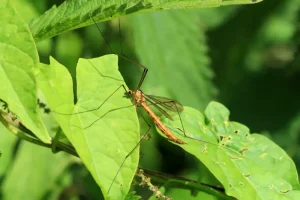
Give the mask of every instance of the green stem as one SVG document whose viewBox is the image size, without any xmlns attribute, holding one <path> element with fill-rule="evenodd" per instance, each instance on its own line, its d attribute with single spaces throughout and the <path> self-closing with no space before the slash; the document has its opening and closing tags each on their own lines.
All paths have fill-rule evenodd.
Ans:
<svg viewBox="0 0 300 200">
<path fill-rule="evenodd" d="M 50 144 L 40 141 L 33 133 L 17 120 L 13 121 L 10 116 L 6 113 L 0 112 L 0 120 L 5 127 L 18 137 L 24 140 L 37 145 L 44 147 L 49 148 L 53 150 L 55 147 L 56 152 L 63 151 L 72 155 L 78 157 L 78 155 L 76 151 L 73 147 L 68 145 L 61 142 L 50 143 Z"/>
<path fill-rule="evenodd" d="M 184 188 L 184 189 L 195 190 L 201 191 L 223 199 L 230 200 L 235 200 L 235 198 L 229 196 L 224 193 L 224 189 L 218 187 L 203 183 L 198 183 L 194 180 L 187 179 L 185 178 L 167 174 L 163 173 L 150 171 L 151 170 L 142 169 L 144 174 L 148 176 L 153 180 L 157 182 L 164 183 L 173 187 Z"/>
</svg>

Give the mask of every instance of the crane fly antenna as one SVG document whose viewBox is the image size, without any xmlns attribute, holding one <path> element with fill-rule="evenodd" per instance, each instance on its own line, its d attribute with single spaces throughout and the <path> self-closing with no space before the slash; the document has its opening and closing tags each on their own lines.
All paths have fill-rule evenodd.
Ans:
<svg viewBox="0 0 300 200">
<path fill-rule="evenodd" d="M 146 67 L 137 61 L 131 58 L 130 58 L 124 54 L 123 49 L 122 43 L 122 39 L 121 26 L 120 19 L 118 19 L 119 24 L 118 28 L 119 26 L 119 34 L 120 40 L 119 42 L 121 50 L 121 54 L 115 53 L 114 52 L 108 43 L 105 39 L 105 37 L 99 26 L 94 19 L 91 14 L 91 13 L 89 14 L 94 23 L 95 24 L 103 39 L 105 44 L 109 49 L 111 53 L 116 55 L 123 59 L 135 64 L 140 67 L 145 70 L 146 68 L 148 71 L 147 67 Z"/>
<path fill-rule="evenodd" d="M 144 70 L 138 85 L 136 90 L 140 89 L 141 86 L 147 74 L 148 70 L 147 68 L 144 68 Z"/>
<path fill-rule="evenodd" d="M 101 38 L 105 38 L 103 33 L 98 25 L 92 16 L 90 12 L 89 14 L 92 20 L 96 26 L 98 30 L 102 36 L 103 37 Z M 112 54 L 115 54 L 112 50 L 110 46 L 106 40 L 104 39 L 104 41 L 107 47 L 108 47 Z"/>
</svg>

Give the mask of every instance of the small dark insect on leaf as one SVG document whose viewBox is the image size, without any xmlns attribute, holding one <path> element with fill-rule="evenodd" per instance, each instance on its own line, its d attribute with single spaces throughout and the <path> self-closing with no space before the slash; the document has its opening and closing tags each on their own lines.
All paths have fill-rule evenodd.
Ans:
<svg viewBox="0 0 300 200">
<path fill-rule="evenodd" d="M 48 108 L 45 108 L 44 112 L 47 114 L 48 114 L 52 111 Z"/>
<path fill-rule="evenodd" d="M 44 113 L 49 114 L 51 112 L 50 108 L 47 108 L 47 105 L 39 100 L 40 99 L 37 99 L 37 103 L 39 107 L 39 108 L 44 109 Z"/>
</svg>

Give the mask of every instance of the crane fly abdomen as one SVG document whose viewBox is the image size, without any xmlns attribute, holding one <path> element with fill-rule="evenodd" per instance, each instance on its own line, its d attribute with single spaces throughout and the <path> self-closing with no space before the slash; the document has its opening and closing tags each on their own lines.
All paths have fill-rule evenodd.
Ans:
<svg viewBox="0 0 300 200">
<path fill-rule="evenodd" d="M 149 115 L 156 126 L 164 135 L 174 142 L 180 144 L 186 144 L 183 141 L 175 137 L 171 131 L 167 128 L 153 112 L 148 106 L 145 102 L 143 102 L 140 104 Z"/>
</svg>

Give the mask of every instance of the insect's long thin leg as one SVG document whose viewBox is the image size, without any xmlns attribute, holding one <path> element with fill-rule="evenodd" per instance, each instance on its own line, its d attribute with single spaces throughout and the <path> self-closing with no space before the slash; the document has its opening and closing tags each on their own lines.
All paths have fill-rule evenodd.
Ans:
<svg viewBox="0 0 300 200">
<path fill-rule="evenodd" d="M 78 114 L 82 113 L 89 112 L 100 109 L 103 105 L 103 104 L 107 102 L 111 96 L 117 92 L 122 86 L 125 92 L 127 92 L 127 90 L 124 85 L 121 85 L 101 103 L 101 105 L 94 109 L 80 112 L 76 113 L 72 113 L 74 114 Z M 130 106 L 126 106 L 112 109 L 103 114 L 103 115 L 94 121 L 89 125 L 83 128 L 84 129 L 86 129 L 90 127 L 98 121 L 100 120 L 106 115 L 111 112 L 113 112 L 113 111 L 122 109 L 127 108 L 134 106 L 135 105 L 128 105 Z M 81 128 L 82 127 L 74 126 L 75 127 Z"/>
<path fill-rule="evenodd" d="M 94 121 L 89 125 L 83 128 L 84 129 L 86 129 L 90 127 L 96 123 L 96 122 L 100 120 L 109 113 L 114 111 L 122 109 L 129 108 L 135 105 L 130 105 L 128 106 L 121 107 L 113 109 L 112 109 L 108 111 L 100 117 Z M 79 126 L 74 126 L 77 127 Z"/>
<path fill-rule="evenodd" d="M 142 76 L 138 85 L 137 89 L 139 89 L 143 82 L 148 70 L 148 68 L 141 64 L 137 61 L 133 59 L 130 58 L 124 54 L 122 44 L 122 37 L 121 30 L 120 19 L 119 22 L 119 30 L 120 44 L 121 52 L 120 54 L 114 53 L 112 49 L 109 45 L 107 41 L 106 41 L 103 33 L 98 25 L 90 13 L 90 16 L 96 26 L 102 37 L 105 43 L 105 44 L 109 49 L 111 53 L 116 55 L 132 63 L 133 63 L 138 66 L 144 70 Z"/>
<path fill-rule="evenodd" d="M 97 110 L 101 108 L 116 92 L 122 87 L 123 87 L 126 92 L 126 89 L 124 85 L 123 84 L 121 85 L 112 93 L 97 107 L 96 108 L 84 111 L 82 111 L 75 113 L 61 113 L 54 111 L 51 112 L 59 114 L 64 115 L 73 115 L 85 113 Z"/>
<path fill-rule="evenodd" d="M 122 38 L 121 30 L 120 19 L 119 22 L 119 30 L 120 42 L 121 54 L 114 53 L 114 52 L 108 43 L 105 39 L 104 35 L 99 26 L 91 15 L 90 13 L 90 16 L 96 26 L 102 37 L 106 46 L 107 46 L 112 54 L 115 54 L 120 57 L 135 64 L 144 69 L 147 68 L 135 60 L 130 58 L 124 54 L 122 45 L 122 41 L 121 36 Z"/>
<path fill-rule="evenodd" d="M 114 53 L 111 48 L 107 41 L 106 41 L 103 33 L 98 25 L 92 16 L 91 13 L 89 15 L 90 17 L 93 21 L 101 35 L 104 40 L 104 41 L 106 45 L 109 49 L 112 54 L 114 54 Z"/>
<path fill-rule="evenodd" d="M 124 82 L 124 80 L 115 78 L 116 77 L 107 76 L 101 73 L 94 65 L 90 60 L 87 60 L 94 68 L 103 78 L 108 78 L 113 79 L 117 81 Z"/>
<path fill-rule="evenodd" d="M 151 130 L 151 126 L 149 122 L 147 121 L 138 108 L 139 107 L 135 107 L 137 108 L 137 112 L 142 116 L 143 120 L 147 123 L 148 127 L 148 128 L 145 134 L 143 135 L 142 136 L 139 141 L 133 148 L 125 157 L 120 166 L 116 174 L 113 179 L 108 191 L 108 194 L 110 190 L 118 175 L 121 170 L 122 167 L 127 159 L 134 151 L 146 137 L 147 136 L 149 131 Z"/>
<path fill-rule="evenodd" d="M 185 129 L 184 128 L 181 116 L 177 106 L 175 102 L 172 103 L 174 103 L 179 117 L 183 131 L 184 136 L 186 137 Z"/>
<path fill-rule="evenodd" d="M 147 74 L 148 70 L 149 69 L 145 67 L 143 72 L 141 78 L 137 87 L 137 89 L 141 89 L 140 88 Z"/>
<path fill-rule="evenodd" d="M 119 33 L 120 40 L 119 41 L 121 50 L 121 54 L 125 56 L 126 57 L 128 57 L 124 54 L 123 49 L 122 40 L 121 27 L 120 18 L 118 18 Z"/>
</svg>

